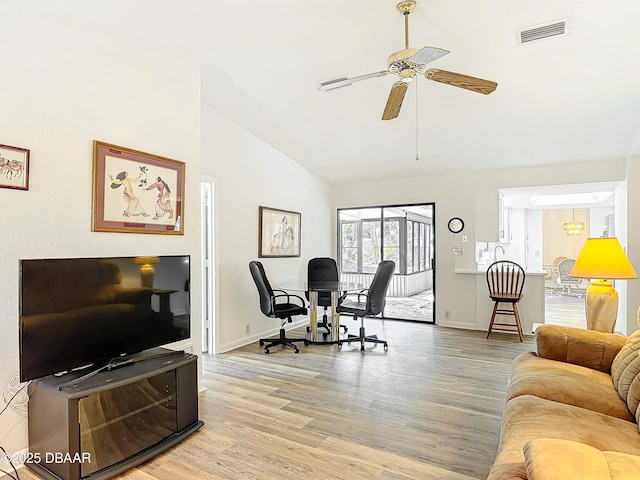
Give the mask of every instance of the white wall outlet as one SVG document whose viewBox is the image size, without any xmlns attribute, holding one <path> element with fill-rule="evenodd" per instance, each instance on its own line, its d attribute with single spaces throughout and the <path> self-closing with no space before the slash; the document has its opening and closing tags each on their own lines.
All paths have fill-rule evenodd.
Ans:
<svg viewBox="0 0 640 480">
<path fill-rule="evenodd" d="M 444 313 L 444 318 L 447 319 L 451 319 L 451 312 L 449 310 L 445 310 Z"/>
<path fill-rule="evenodd" d="M 246 324 L 245 331 L 246 334 L 249 334 L 250 332 L 250 324 Z"/>
<path fill-rule="evenodd" d="M 464 253 L 464 247 L 453 247 L 452 250 L 452 254 L 455 255 L 463 255 Z"/>
<path fill-rule="evenodd" d="M 462 243 L 467 243 L 468 241 L 468 237 L 467 235 L 463 235 L 461 238 Z"/>
</svg>

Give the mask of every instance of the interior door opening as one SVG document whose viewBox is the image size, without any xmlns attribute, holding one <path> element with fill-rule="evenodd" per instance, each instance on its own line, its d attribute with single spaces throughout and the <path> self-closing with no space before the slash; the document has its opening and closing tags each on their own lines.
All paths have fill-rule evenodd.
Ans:
<svg viewBox="0 0 640 480">
<path fill-rule="evenodd" d="M 435 203 L 417 204 L 393 205 L 338 209 L 338 264 L 341 277 L 341 281 L 359 283 L 365 286 L 370 284 L 378 264 L 383 260 L 393 260 L 397 265 L 388 291 L 386 304 L 382 317 L 386 319 L 408 320 L 434 323 L 435 287 Z"/>
<path fill-rule="evenodd" d="M 216 353 L 215 348 L 215 287 L 214 248 L 215 244 L 214 225 L 214 183 L 210 180 L 201 180 L 201 237 L 202 275 L 202 351 L 212 354 Z"/>
</svg>

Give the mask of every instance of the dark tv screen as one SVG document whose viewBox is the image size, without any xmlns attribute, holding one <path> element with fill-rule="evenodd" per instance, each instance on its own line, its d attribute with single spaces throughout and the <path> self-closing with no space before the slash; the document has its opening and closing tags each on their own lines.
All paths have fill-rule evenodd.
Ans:
<svg viewBox="0 0 640 480">
<path fill-rule="evenodd" d="M 25 381 L 79 369 L 98 368 L 113 359 L 190 338 L 190 257 L 186 255 L 166 256 L 45 259 L 20 259 L 19 333 L 20 380 Z"/>
</svg>

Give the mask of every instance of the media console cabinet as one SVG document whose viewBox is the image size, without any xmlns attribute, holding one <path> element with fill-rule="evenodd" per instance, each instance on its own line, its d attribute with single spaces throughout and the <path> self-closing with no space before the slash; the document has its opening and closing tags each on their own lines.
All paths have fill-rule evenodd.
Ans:
<svg viewBox="0 0 640 480">
<path fill-rule="evenodd" d="M 198 419 L 197 357 L 190 354 L 157 348 L 132 356 L 134 363 L 109 371 L 103 371 L 74 384 L 72 374 L 35 380 L 29 386 L 28 420 L 29 460 L 26 465 L 45 478 L 54 480 L 107 479 L 147 460 L 178 443 L 205 424 Z"/>
</svg>

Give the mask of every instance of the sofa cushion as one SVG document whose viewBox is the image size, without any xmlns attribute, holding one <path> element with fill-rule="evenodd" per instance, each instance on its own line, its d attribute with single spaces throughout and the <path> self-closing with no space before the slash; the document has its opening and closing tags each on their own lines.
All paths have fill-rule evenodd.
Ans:
<svg viewBox="0 0 640 480">
<path fill-rule="evenodd" d="M 614 451 L 634 455 L 640 455 L 640 440 L 637 424 L 607 415 L 571 405 L 556 402 L 529 395 L 523 395 L 508 401 L 505 408 L 501 428 L 501 438 L 495 462 L 487 480 L 518 479 L 528 479 L 523 448 L 526 443 L 534 439 L 543 438 L 564 439 L 584 443 L 602 451 Z"/>
<path fill-rule="evenodd" d="M 585 444 L 566 440 L 545 438 L 531 440 L 524 445 L 524 453 L 528 480 L 565 480 L 569 479 L 592 480 L 604 480 L 608 479 L 623 480 L 637 480 L 640 469 L 640 456 L 608 451 L 602 451 Z"/>
<path fill-rule="evenodd" d="M 629 392 L 627 396 L 627 403 L 630 410 L 635 413 L 636 423 L 640 422 L 640 375 L 637 375 L 633 381 L 630 387 Z"/>
<path fill-rule="evenodd" d="M 637 330 L 627 338 L 623 346 L 614 359 L 611 366 L 611 374 L 616 389 L 618 389 L 618 385 L 621 377 L 626 367 L 637 357 L 640 350 L 640 330 Z"/>
<path fill-rule="evenodd" d="M 640 380 L 638 380 L 640 372 L 640 329 L 629 336 L 623 347 L 615 358 L 612 364 L 612 377 L 614 385 L 619 395 L 627 404 L 629 409 L 637 418 L 640 417 L 640 410 L 638 410 L 640 399 Z"/>
<path fill-rule="evenodd" d="M 610 373 L 612 363 L 616 356 L 627 341 L 627 337 L 618 334 L 601 332 L 571 327 L 545 324 L 539 326 L 535 332 L 537 352 L 540 357 L 579 365 Z"/>
<path fill-rule="evenodd" d="M 613 385 L 612 380 L 609 374 L 578 365 L 541 358 L 532 352 L 527 352 L 518 356 L 513 362 L 511 379 L 507 392 L 507 400 L 524 395 L 533 395 L 541 398 L 585 408 L 629 421 L 634 421 L 634 416 L 627 407 L 627 403 L 621 399 Z"/>
</svg>

